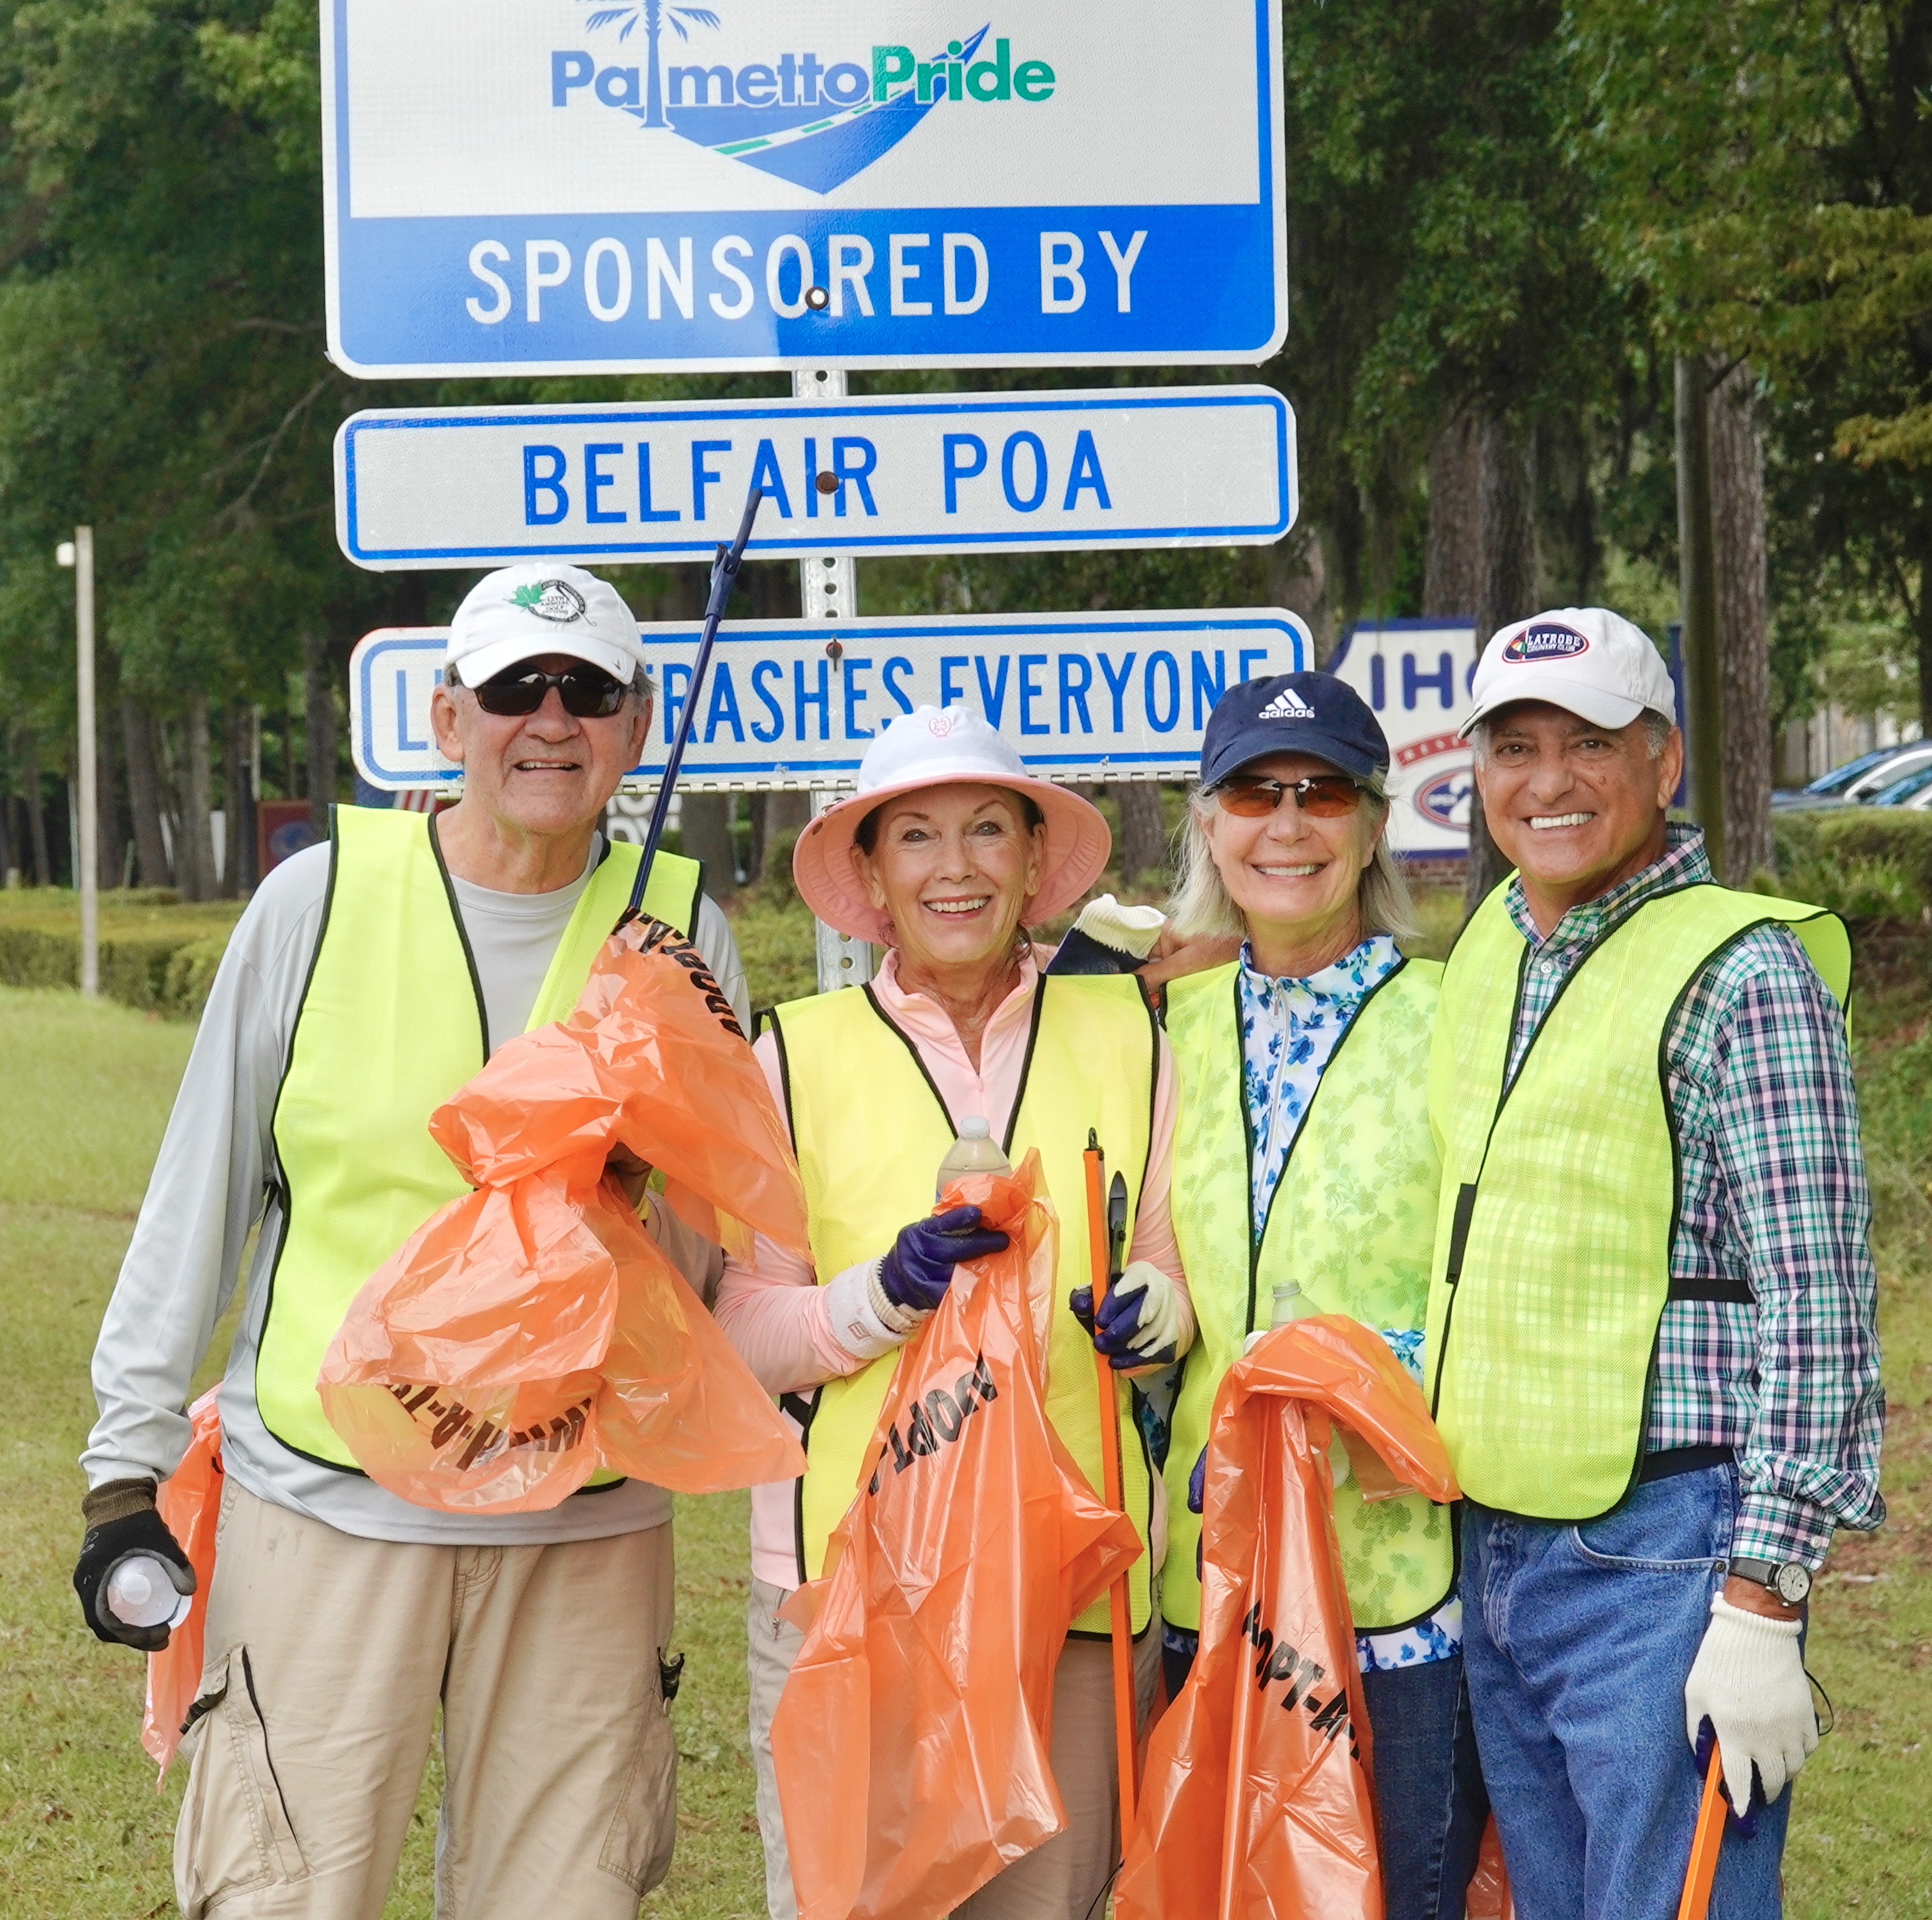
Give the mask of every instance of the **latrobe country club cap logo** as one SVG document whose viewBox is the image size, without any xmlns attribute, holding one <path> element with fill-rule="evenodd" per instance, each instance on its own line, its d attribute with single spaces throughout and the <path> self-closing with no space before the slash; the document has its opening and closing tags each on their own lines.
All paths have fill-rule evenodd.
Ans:
<svg viewBox="0 0 1932 1920">
<path fill-rule="evenodd" d="M 1052 98 L 1058 76 L 1046 61 L 1016 57 L 1008 38 L 988 40 L 992 23 L 930 50 L 885 44 L 833 52 L 775 49 L 742 64 L 705 61 L 703 38 L 724 30 L 720 14 L 710 8 L 644 0 L 640 4 L 592 4 L 584 23 L 589 32 L 615 34 L 614 58 L 606 61 L 586 49 L 557 50 L 550 54 L 550 101 L 560 110 L 598 104 L 820 194 L 830 191 L 881 158 L 939 107 L 1010 101 L 1036 104 Z"/>
<path fill-rule="evenodd" d="M 1500 658 L 1513 664 L 1529 664 L 1572 658 L 1586 652 L 1589 646 L 1588 638 L 1567 626 L 1549 622 L 1531 626 L 1505 644 Z"/>
</svg>

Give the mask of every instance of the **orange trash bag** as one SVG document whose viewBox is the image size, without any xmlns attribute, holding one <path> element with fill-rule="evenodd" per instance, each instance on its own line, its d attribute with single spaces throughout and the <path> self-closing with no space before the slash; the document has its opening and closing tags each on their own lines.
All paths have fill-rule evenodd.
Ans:
<svg viewBox="0 0 1932 1920">
<path fill-rule="evenodd" d="M 158 1791 L 182 1737 L 182 1724 L 198 1694 L 203 1664 L 206 1623 L 215 1565 L 215 1538 L 224 1480 L 217 1386 L 208 1390 L 192 1405 L 190 1444 L 174 1472 L 160 1484 L 156 1497 L 158 1513 L 194 1567 L 196 1582 L 187 1619 L 171 1630 L 166 1647 L 147 1657 L 146 1688 L 141 1741 L 160 1768 Z"/>
<path fill-rule="evenodd" d="M 1137 1822 L 1115 1894 L 1115 1912 L 1128 1920 L 1378 1920 L 1383 1907 L 1370 1770 L 1370 1741 L 1332 1510 L 1331 1414 L 1382 1458 L 1397 1483 L 1444 1502 L 1457 1497 L 1447 1456 L 1418 1389 L 1379 1336 L 1346 1316 L 1322 1315 L 1273 1331 L 1228 1371 L 1217 1393 L 1210 1424 L 1204 1486 L 1201 1637 L 1190 1679 L 1150 1738 Z"/>
<path fill-rule="evenodd" d="M 800 1920 L 942 1916 L 1066 1822 L 1048 1755 L 1054 1670 L 1069 1624 L 1141 1551 L 1130 1520 L 1102 1504 L 1048 1422 L 1044 1409 L 1046 1325 L 1054 1302 L 1058 1228 L 1049 1202 L 1038 1195 L 1039 1157 L 1031 1152 L 1012 1176 L 974 1174 L 950 1186 L 938 1209 L 978 1204 L 986 1222 L 1012 1236 L 1006 1252 L 958 1268 L 942 1305 L 902 1352 L 853 1503 L 831 1539 L 826 1576 L 800 1591 L 788 1610 L 808 1630 L 776 1712 L 771 1739 Z"/>
<path fill-rule="evenodd" d="M 694 947 L 660 922 L 632 922 L 606 942 L 571 1017 L 512 1040 L 430 1118 L 430 1132 L 477 1190 L 440 1208 L 362 1288 L 326 1355 L 317 1385 L 329 1421 L 370 1477 L 412 1503 L 448 1511 L 505 1513 L 550 1508 L 604 1468 L 694 1494 L 796 1478 L 806 1464 L 797 1441 L 696 1294 L 652 1240 L 604 1163 L 621 1147 L 664 1176 L 664 1202 L 709 1239 L 742 1248 L 754 1231 L 798 1252 L 807 1249 L 804 1197 L 782 1123 L 742 1033 Z"/>
</svg>

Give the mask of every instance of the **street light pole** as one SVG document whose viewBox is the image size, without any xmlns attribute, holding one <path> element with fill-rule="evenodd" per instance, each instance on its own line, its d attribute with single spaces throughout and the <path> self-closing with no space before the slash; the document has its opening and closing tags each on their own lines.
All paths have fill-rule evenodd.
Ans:
<svg viewBox="0 0 1932 1920">
<path fill-rule="evenodd" d="M 98 754 L 95 676 L 93 532 L 91 526 L 80 526 L 72 543 L 62 543 L 56 553 L 59 563 L 76 570 L 76 698 L 79 756 L 76 783 L 78 819 L 74 837 L 76 875 L 80 908 L 80 990 L 86 998 L 99 997 L 98 803 Z"/>
</svg>

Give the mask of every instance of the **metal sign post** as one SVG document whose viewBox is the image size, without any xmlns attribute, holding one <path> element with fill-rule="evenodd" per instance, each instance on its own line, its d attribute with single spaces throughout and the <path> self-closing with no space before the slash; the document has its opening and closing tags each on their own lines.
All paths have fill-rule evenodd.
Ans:
<svg viewBox="0 0 1932 1920">
<path fill-rule="evenodd" d="M 858 614 L 855 558 L 849 553 L 807 555 L 800 560 L 802 616 L 808 626 L 824 620 L 853 620 Z M 872 945 L 814 919 L 817 981 L 820 992 L 866 984 L 874 973 Z M 794 371 L 794 396 L 802 401 L 822 404 L 847 398 L 847 376 L 843 368 Z M 810 804 L 814 818 L 842 796 L 835 790 L 820 788 L 811 790 Z"/>
</svg>

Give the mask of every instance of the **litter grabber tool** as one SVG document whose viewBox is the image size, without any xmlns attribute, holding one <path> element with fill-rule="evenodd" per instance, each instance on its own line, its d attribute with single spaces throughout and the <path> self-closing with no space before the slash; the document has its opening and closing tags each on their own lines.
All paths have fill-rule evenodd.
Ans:
<svg viewBox="0 0 1932 1920">
<path fill-rule="evenodd" d="M 1678 1915 L 1678 1920 L 1706 1920 L 1724 1830 L 1726 1809 L 1722 1791 L 1723 1770 L 1720 1748 L 1713 1740 Z"/>
<path fill-rule="evenodd" d="M 720 622 L 739 573 L 764 494 L 762 488 L 754 486 L 748 498 L 739 530 L 730 546 L 719 544 L 712 565 L 706 614 L 688 693 L 652 808 L 642 854 L 628 904 L 617 923 L 619 929 L 639 915 L 657 849 L 668 820 L 670 802 L 687 746 Z"/>
<path fill-rule="evenodd" d="M 1116 1729 L 1118 1792 L 1124 1845 L 1133 1829 L 1136 1786 L 1136 1719 L 1131 1626 L 1126 1574 L 1124 1568 L 1108 1589 Z M 1103 1204 L 1104 1154 L 1091 1129 L 1084 1159 L 1094 1313 L 1097 1325 L 1108 1290 L 1120 1276 L 1126 1226 L 1126 1192 L 1124 1177 L 1114 1174 L 1111 1195 Z M 1099 1394 L 1103 1501 L 1111 1510 L 1124 1510 L 1115 1372 L 1107 1355 L 1095 1348 L 1094 1356 Z"/>
</svg>

